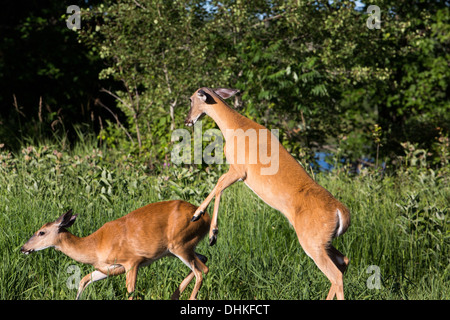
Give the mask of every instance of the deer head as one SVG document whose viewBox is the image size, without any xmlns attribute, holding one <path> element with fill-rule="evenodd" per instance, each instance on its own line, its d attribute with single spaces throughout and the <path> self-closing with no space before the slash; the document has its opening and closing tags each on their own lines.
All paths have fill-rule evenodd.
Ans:
<svg viewBox="0 0 450 320">
<path fill-rule="evenodd" d="M 61 215 L 58 219 L 53 222 L 47 223 L 43 225 L 40 229 L 35 232 L 32 236 L 21 248 L 21 253 L 28 254 L 32 252 L 41 250 L 49 247 L 53 247 L 57 245 L 59 241 L 59 233 L 64 231 L 74 223 L 77 215 L 72 215 L 72 210 L 68 210 L 65 214 Z"/>
<path fill-rule="evenodd" d="M 240 91 L 235 89 L 218 88 L 213 90 L 208 88 L 200 88 L 190 97 L 190 101 L 191 107 L 184 123 L 188 126 L 193 126 L 203 115 L 208 114 L 208 110 L 215 104 L 217 103 L 214 97 L 216 95 L 223 99 L 228 99 Z"/>
</svg>

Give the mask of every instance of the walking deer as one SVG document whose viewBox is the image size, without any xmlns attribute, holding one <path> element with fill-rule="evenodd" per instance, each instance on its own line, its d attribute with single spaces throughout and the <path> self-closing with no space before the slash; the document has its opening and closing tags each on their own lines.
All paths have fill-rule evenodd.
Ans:
<svg viewBox="0 0 450 320">
<path fill-rule="evenodd" d="M 225 156 L 230 164 L 229 171 L 220 177 L 212 191 L 196 210 L 191 221 L 199 220 L 214 197 L 215 201 L 209 235 L 210 246 L 217 241 L 218 227 L 217 219 L 220 200 L 222 192 L 236 181 L 242 181 L 267 204 L 283 213 L 295 230 L 300 243 L 304 250 L 331 282 L 331 287 L 326 299 L 344 299 L 343 282 L 343 274 L 349 263 L 349 259 L 331 245 L 332 239 L 345 233 L 350 223 L 350 215 L 349 210 L 326 190 L 314 181 L 303 168 L 289 153 L 272 133 L 263 126 L 245 117 L 229 107 L 223 99 L 229 98 L 236 94 L 239 90 L 220 88 L 214 90 L 204 87 L 197 90 L 190 98 L 191 107 L 184 124 L 191 126 L 201 117 L 206 114 L 215 121 L 222 133 L 226 142 L 225 149 Z M 236 139 L 240 139 L 241 143 L 234 143 Z"/>
<path fill-rule="evenodd" d="M 174 200 L 149 204 L 113 221 L 108 222 L 92 234 L 81 238 L 74 235 L 67 230 L 75 221 L 78 215 L 73 215 L 71 210 L 60 216 L 56 221 L 44 224 L 21 248 L 21 252 L 26 254 L 47 248 L 52 247 L 79 262 L 93 265 L 97 269 L 81 279 L 76 298 L 79 299 L 83 291 L 89 284 L 108 277 L 126 273 L 126 285 L 130 300 L 135 289 L 138 269 L 151 263 L 165 256 L 176 256 L 192 270 L 172 295 L 172 299 L 178 299 L 180 295 L 195 276 L 196 280 L 190 299 L 195 299 L 202 283 L 202 272 L 207 274 L 209 270 L 205 263 L 207 259 L 194 251 L 198 243 L 207 234 L 210 223 L 210 217 L 206 214 L 200 219 L 198 225 L 190 223 L 190 219 L 195 211 L 196 207 L 184 201 Z"/>
</svg>

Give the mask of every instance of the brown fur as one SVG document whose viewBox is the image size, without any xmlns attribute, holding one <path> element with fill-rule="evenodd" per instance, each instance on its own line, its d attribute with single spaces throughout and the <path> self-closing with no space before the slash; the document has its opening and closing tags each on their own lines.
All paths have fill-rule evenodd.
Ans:
<svg viewBox="0 0 450 320">
<path fill-rule="evenodd" d="M 175 255 L 191 268 L 192 272 L 188 276 L 174 294 L 173 298 L 177 298 L 195 274 L 196 283 L 190 298 L 194 300 L 202 283 L 202 270 L 205 274 L 209 271 L 204 263 L 207 259 L 193 251 L 198 243 L 207 233 L 210 223 L 210 217 L 206 214 L 201 218 L 199 224 L 191 224 L 190 220 L 197 207 L 184 201 L 176 200 L 149 204 L 113 221 L 108 222 L 89 236 L 81 238 L 74 235 L 65 229 L 65 221 L 71 218 L 70 226 L 76 218 L 69 212 L 62 216 L 54 222 L 46 224 L 34 234 L 22 248 L 22 252 L 27 253 L 47 247 L 52 246 L 77 261 L 93 265 L 99 273 L 92 273 L 86 276 L 81 280 L 77 298 L 88 284 L 96 280 L 91 278 L 99 277 L 98 281 L 105 276 L 126 273 L 126 279 L 127 289 L 130 294 L 134 291 L 138 268 L 147 265 L 160 258 L 170 255 Z M 46 233 L 41 237 L 40 232 Z"/>
<path fill-rule="evenodd" d="M 193 220 L 199 217 L 206 209 L 213 197 L 216 197 L 209 235 L 211 244 L 215 243 L 218 231 L 217 218 L 220 199 L 223 190 L 235 182 L 241 180 L 269 205 L 283 213 L 295 229 L 300 243 L 305 251 L 325 274 L 332 284 L 327 299 L 332 299 L 336 294 L 338 299 L 344 299 L 342 274 L 348 264 L 348 259 L 331 245 L 331 241 L 335 236 L 345 233 L 350 223 L 350 217 L 349 210 L 326 190 L 314 181 L 301 166 L 278 141 L 273 145 L 270 131 L 258 131 L 265 127 L 245 117 L 229 107 L 222 98 L 229 97 L 236 93 L 231 89 L 218 89 L 200 88 L 191 97 L 191 107 L 185 124 L 192 125 L 200 114 L 207 114 L 214 120 L 219 127 L 227 142 L 225 149 L 225 154 L 230 165 L 229 171 L 219 178 L 217 185 L 195 212 Z M 270 164 L 261 164 L 259 157 L 259 149 L 262 145 L 261 134 L 267 134 L 266 140 L 268 155 L 273 148 L 278 148 L 278 173 L 271 175 L 261 175 L 261 168 L 269 168 Z M 246 142 L 245 146 L 237 143 L 232 144 L 234 148 L 229 147 L 229 139 L 234 138 L 228 129 L 235 130 L 241 129 L 245 132 L 249 129 L 256 129 L 258 140 L 256 146 Z M 238 164 L 236 155 L 245 148 L 245 163 Z M 258 162 L 254 163 L 250 161 L 257 154 Z M 338 210 L 340 211 L 341 220 L 339 219 Z"/>
</svg>

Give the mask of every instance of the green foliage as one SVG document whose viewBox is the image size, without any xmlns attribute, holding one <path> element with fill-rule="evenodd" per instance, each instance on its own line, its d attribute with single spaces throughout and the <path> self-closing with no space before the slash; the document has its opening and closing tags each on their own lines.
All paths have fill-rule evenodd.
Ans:
<svg viewBox="0 0 450 320">
<path fill-rule="evenodd" d="M 81 39 L 92 47 L 108 64 L 99 74 L 99 78 L 112 78 L 121 84 L 120 89 L 113 92 L 108 89 L 102 89 L 115 98 L 119 109 L 126 115 L 127 123 L 121 127 L 111 123 L 100 135 L 101 138 L 140 155 L 152 162 L 156 159 L 161 161 L 170 151 L 170 134 L 181 122 L 184 112 L 177 112 L 180 106 L 187 106 L 188 97 L 186 94 L 194 88 L 196 83 L 203 75 L 200 68 L 203 60 L 200 46 L 195 42 L 199 31 L 196 27 L 202 9 L 194 4 L 187 11 L 184 1 L 141 1 L 138 6 L 132 1 L 102 4 L 92 10 L 88 8 L 83 13 L 86 25 L 81 34 Z M 124 142 L 120 137 L 126 138 Z"/>
<path fill-rule="evenodd" d="M 317 150 L 329 150 L 336 171 L 314 177 L 352 210 L 352 224 L 345 236 L 336 240 L 335 245 L 349 256 L 351 264 L 345 275 L 347 299 L 449 299 L 449 201 L 450 197 L 449 96 L 449 7 L 445 1 L 372 1 L 381 8 L 381 29 L 366 28 L 366 7 L 357 9 L 353 1 L 292 1 L 264 0 L 252 1 L 113 0 L 80 2 L 83 17 L 81 30 L 74 32 L 65 28 L 65 4 L 44 3 L 1 20 L 0 61 L 1 94 L 0 129 L 0 235 L 0 278 L 2 299 L 72 299 L 76 293 L 66 287 L 67 267 L 75 262 L 51 249 L 29 256 L 19 255 L 19 248 L 37 228 L 70 207 L 81 214 L 72 231 L 83 237 L 105 223 L 150 202 L 181 198 L 198 205 L 212 189 L 226 166 L 174 166 L 169 158 L 172 147 L 171 136 L 174 129 L 181 128 L 189 106 L 188 98 L 199 86 L 239 88 L 242 94 L 230 103 L 238 112 L 271 128 L 280 129 L 280 141 L 298 159 L 308 164 Z M 301 251 L 297 238 L 283 216 L 266 205 L 242 184 L 236 183 L 223 194 L 219 218 L 220 232 L 217 246 L 210 248 L 204 240 L 197 249 L 207 256 L 210 269 L 200 293 L 200 299 L 323 299 L 330 285 L 310 259 Z M 137 294 L 147 299 L 167 299 L 188 271 L 180 261 L 166 259 L 140 271 Z M 89 299 L 125 299 L 123 276 L 92 285 L 86 292 Z M 371 289 L 366 285 L 368 267 L 374 265 L 381 269 L 381 289 Z M 356 177 L 348 173 L 353 162 L 364 163 Z M 206 118 L 202 125 L 206 131 L 216 125 Z M 380 170 L 380 162 L 387 163 L 388 170 Z M 86 274 L 91 267 L 79 265 Z M 375 166 L 365 159 L 377 159 Z M 85 134 L 96 131 L 94 138 Z"/>
<path fill-rule="evenodd" d="M 393 160 L 402 150 L 400 143 L 407 140 L 433 152 L 430 141 L 437 137 L 436 126 L 448 134 L 448 101 L 447 86 L 449 74 L 448 61 L 448 7 L 438 2 L 428 8 L 412 1 L 379 2 L 382 16 L 381 29 L 370 29 L 366 27 L 367 14 L 350 1 L 323 1 L 309 2 L 287 1 L 212 1 L 207 4 L 203 1 L 151 1 L 103 3 L 83 12 L 85 27 L 81 32 L 81 41 L 89 45 L 107 63 L 99 78 L 110 77 L 120 82 L 123 87 L 111 93 L 128 120 L 124 128 L 111 121 L 99 137 L 156 162 L 164 161 L 170 147 L 171 130 L 182 126 L 188 108 L 187 97 L 200 86 L 236 87 L 242 91 L 242 97 L 231 103 L 247 116 L 269 127 L 280 129 L 282 141 L 295 157 L 308 161 L 312 156 L 312 150 L 320 149 L 325 145 L 340 149 L 341 155 L 352 161 L 374 156 Z M 374 141 L 370 128 L 376 124 L 384 129 Z"/>
<path fill-rule="evenodd" d="M 450 243 L 450 235 L 448 225 L 450 222 L 448 219 L 448 207 L 444 208 L 439 208 L 434 204 L 424 207 L 424 201 L 421 201 L 419 193 L 414 192 L 408 194 L 404 200 L 400 203 L 396 203 L 400 212 L 398 219 L 401 230 L 409 237 L 408 243 L 417 251 L 419 251 L 426 256 L 431 255 L 428 259 L 422 259 L 428 262 L 426 264 L 429 268 L 437 261 L 441 260 L 442 248 L 447 248 Z M 422 250 L 424 246 L 427 250 Z M 422 247 L 415 247 L 418 245 Z"/>
<path fill-rule="evenodd" d="M 1 20 L 5 33 L 1 40 L 0 73 L 2 80 L 0 102 L 5 106 L 0 113 L 0 141 L 12 150 L 29 137 L 67 136 L 72 143 L 77 138 L 76 126 L 97 132 L 100 140 L 112 148 L 126 150 L 131 156 L 139 157 L 151 170 L 163 164 L 172 148 L 170 138 L 172 130 L 182 127 L 189 105 L 187 98 L 200 86 L 239 88 L 242 92 L 241 97 L 229 102 L 245 115 L 271 128 L 279 128 L 281 141 L 296 158 L 309 162 L 316 151 L 327 150 L 337 151 L 349 161 L 358 162 L 378 157 L 389 163 L 404 152 L 401 143 L 407 141 L 431 153 L 434 159 L 440 158 L 435 141 L 448 135 L 450 119 L 447 85 L 449 81 L 449 7 L 443 1 L 377 1 L 370 3 L 380 7 L 381 29 L 368 29 L 366 7 L 356 8 L 354 1 L 280 1 L 276 0 L 246 1 L 164 1 L 160 0 L 122 1 L 104 1 L 78 2 L 82 10 L 82 29 L 75 32 L 65 27 L 65 4 L 45 3 Z M 371 128 L 376 124 L 383 128 L 378 142 L 372 138 Z M 9 10 L 21 5 L 10 3 Z M 206 130 L 215 124 L 208 121 Z"/>
<path fill-rule="evenodd" d="M 150 202 L 172 199 L 184 199 L 198 205 L 215 184 L 221 172 L 166 166 L 157 177 L 146 174 L 146 168 L 133 159 L 125 157 L 112 161 L 104 150 L 86 142 L 71 151 L 61 151 L 59 146 L 49 144 L 25 147 L 15 155 L 0 148 L 0 223 L 3 227 L 0 237 L 0 282 L 2 299 L 74 299 L 77 291 L 66 286 L 73 273 L 68 272 L 68 266 L 74 265 L 80 268 L 81 276 L 92 271 L 92 267 L 80 264 L 51 248 L 29 255 L 20 254 L 19 249 L 32 233 L 43 224 L 54 219 L 71 207 L 79 216 L 71 231 L 78 236 L 86 236 L 104 224 Z M 345 275 L 345 293 L 347 299 L 448 299 L 450 229 L 448 200 L 450 196 L 448 176 L 418 166 L 416 172 L 383 177 L 376 171 L 368 171 L 353 178 L 343 171 L 317 174 L 315 179 L 349 207 L 352 215 L 352 223 L 345 235 L 335 240 L 334 245 L 351 259 L 350 266 Z M 197 251 L 207 256 L 210 270 L 199 293 L 199 299 L 324 299 L 329 288 L 329 283 L 310 258 L 303 252 L 293 229 L 281 214 L 264 203 L 242 183 L 237 183 L 223 193 L 219 215 L 219 237 L 216 245 L 210 248 L 205 240 L 199 244 Z M 169 299 L 172 293 L 189 271 L 179 259 L 165 258 L 139 270 L 136 296 L 143 299 Z M 86 289 L 84 299 L 126 299 L 125 276 L 119 276 L 98 282 Z M 379 266 L 381 284 L 379 289 L 371 289 L 367 286 L 368 266 Z M 188 293 L 181 296 L 187 300 Z M 192 283 L 186 290 L 192 290 Z"/>
<path fill-rule="evenodd" d="M 193 167 L 188 168 L 178 167 L 171 168 L 167 167 L 157 176 L 157 182 L 154 188 L 158 193 L 158 198 L 162 201 L 165 199 L 181 199 L 199 204 L 206 198 L 214 187 L 220 175 L 215 171 L 207 169 L 206 171 Z"/>
</svg>

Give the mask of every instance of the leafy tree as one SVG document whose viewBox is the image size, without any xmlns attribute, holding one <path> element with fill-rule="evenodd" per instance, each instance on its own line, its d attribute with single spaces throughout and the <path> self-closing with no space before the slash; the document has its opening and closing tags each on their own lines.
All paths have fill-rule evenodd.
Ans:
<svg viewBox="0 0 450 320">
<path fill-rule="evenodd" d="M 117 99 L 119 108 L 126 114 L 129 123 L 121 128 L 108 126 L 109 138 L 116 139 L 126 130 L 131 149 L 150 154 L 153 160 L 164 159 L 168 153 L 171 130 L 181 125 L 188 108 L 187 97 L 200 86 L 221 87 L 236 87 L 242 91 L 241 100 L 234 103 L 245 115 L 269 126 L 281 129 L 283 142 L 294 155 L 300 158 L 311 156 L 311 151 L 327 149 L 353 160 L 361 160 L 367 157 L 393 158 L 402 152 L 401 143 L 408 140 L 419 143 L 424 148 L 430 148 L 438 134 L 448 134 L 448 51 L 448 3 L 441 1 L 380 1 L 373 3 L 381 8 L 381 29 L 367 28 L 367 6 L 358 9 L 353 1 L 325 1 L 263 0 L 251 2 L 235 0 L 213 1 L 131 1 L 95 6 L 85 14 L 90 27 L 83 29 L 81 39 L 95 49 L 107 64 L 100 74 L 101 78 L 110 77 L 121 82 L 123 86 L 117 90 L 103 89 Z M 376 141 L 372 135 L 373 127 L 378 128 Z"/>
<path fill-rule="evenodd" d="M 170 132 L 181 123 L 181 113 L 176 114 L 176 109 L 180 106 L 188 107 L 188 93 L 193 90 L 204 77 L 202 66 L 203 49 L 198 39 L 200 21 L 205 15 L 205 9 L 194 2 L 187 6 L 185 1 L 126 1 L 118 3 L 102 4 L 93 9 L 87 9 L 83 14 L 89 27 L 82 29 L 81 39 L 93 47 L 106 62 L 106 66 L 100 73 L 101 80 L 109 77 L 121 83 L 121 87 L 114 91 L 107 88 L 101 89 L 117 99 L 118 107 L 127 117 L 129 126 L 127 135 L 131 149 L 139 153 L 146 152 L 153 157 L 164 158 L 169 152 Z M 110 127 L 110 136 L 114 129 Z"/>
</svg>

